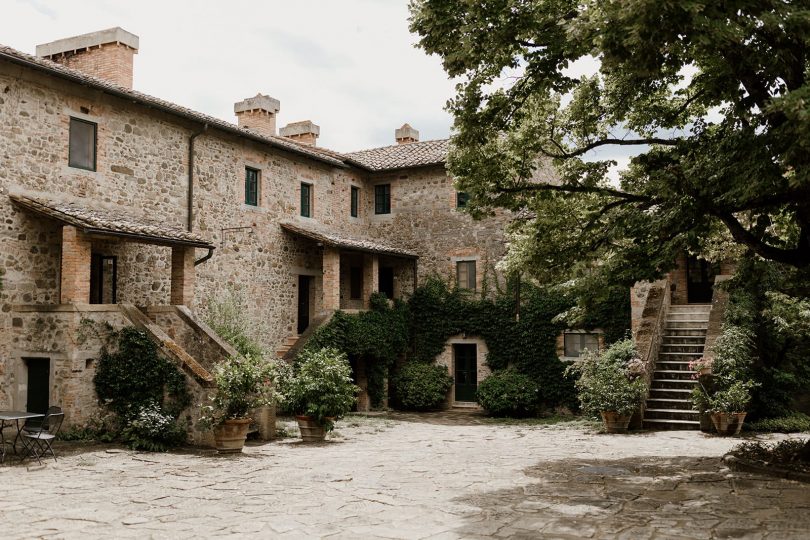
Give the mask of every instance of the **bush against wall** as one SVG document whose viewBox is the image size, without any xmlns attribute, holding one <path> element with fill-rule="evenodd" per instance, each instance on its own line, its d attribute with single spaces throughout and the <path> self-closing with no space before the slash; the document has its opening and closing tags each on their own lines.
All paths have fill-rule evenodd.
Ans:
<svg viewBox="0 0 810 540">
<path fill-rule="evenodd" d="M 192 402 L 184 374 L 168 360 L 159 355 L 155 345 L 144 332 L 131 327 L 125 327 L 111 336 L 115 341 L 114 351 L 106 347 L 102 352 L 93 381 L 99 402 L 117 415 L 124 440 L 134 448 L 152 450 L 164 450 L 169 446 L 185 442 L 185 429 L 177 424 L 178 416 Z"/>
<path fill-rule="evenodd" d="M 540 390 L 539 385 L 529 377 L 512 369 L 507 369 L 494 372 L 480 383 L 477 392 L 477 401 L 490 415 L 501 417 L 522 417 L 534 415 L 539 405 Z"/>
<path fill-rule="evenodd" d="M 230 286 L 222 297 L 209 300 L 205 319 L 206 323 L 213 331 L 237 350 L 242 356 L 253 357 L 261 357 L 265 352 L 256 339 L 256 323 L 248 317 L 243 296 L 237 289 Z"/>
<path fill-rule="evenodd" d="M 409 362 L 402 367 L 395 376 L 393 381 L 396 394 L 396 400 L 404 409 L 421 411 L 437 409 L 442 406 L 453 383 L 453 379 L 449 374 L 445 366 L 429 364 L 421 362 Z"/>
</svg>

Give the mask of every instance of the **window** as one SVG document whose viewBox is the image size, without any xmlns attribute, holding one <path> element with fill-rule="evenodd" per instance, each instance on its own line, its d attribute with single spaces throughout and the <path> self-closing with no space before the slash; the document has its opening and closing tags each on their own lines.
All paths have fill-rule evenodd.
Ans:
<svg viewBox="0 0 810 540">
<path fill-rule="evenodd" d="M 69 139 L 69 166 L 94 171 L 96 170 L 97 124 L 87 121 L 74 118 L 70 118 Z"/>
<path fill-rule="evenodd" d="M 350 267 L 350 299 L 357 300 L 362 298 L 362 287 L 363 283 L 362 268 L 358 267 Z"/>
<path fill-rule="evenodd" d="M 595 333 L 581 332 L 564 332 L 564 353 L 566 357 L 579 357 L 587 349 L 595 352 L 599 352 L 599 334 Z"/>
<path fill-rule="evenodd" d="M 470 197 L 468 193 L 464 192 L 457 192 L 456 199 L 456 208 L 464 208 L 466 207 Z"/>
<path fill-rule="evenodd" d="M 457 285 L 459 289 L 476 290 L 476 261 L 459 261 L 457 264 Z"/>
<path fill-rule="evenodd" d="M 375 214 L 390 214 L 391 209 L 390 200 L 390 184 L 375 185 Z"/>
<path fill-rule="evenodd" d="M 351 192 L 350 199 L 351 197 L 350 206 L 350 213 L 351 217 L 358 217 L 359 197 L 359 188 L 355 186 L 351 186 Z"/>
<path fill-rule="evenodd" d="M 300 215 L 303 217 L 312 217 L 312 185 L 305 183 L 301 183 L 301 202 Z"/>
<path fill-rule="evenodd" d="M 246 167 L 245 172 L 245 205 L 258 206 L 259 194 L 259 172 L 258 170 Z"/>
</svg>

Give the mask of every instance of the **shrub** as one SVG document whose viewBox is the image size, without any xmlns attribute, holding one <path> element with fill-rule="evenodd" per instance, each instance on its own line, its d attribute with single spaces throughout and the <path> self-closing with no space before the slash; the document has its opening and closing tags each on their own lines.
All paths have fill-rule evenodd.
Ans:
<svg viewBox="0 0 810 540">
<path fill-rule="evenodd" d="M 493 373 L 480 383 L 477 393 L 477 402 L 490 414 L 496 416 L 521 417 L 532 415 L 536 412 L 539 400 L 540 387 L 527 376 L 512 369 L 507 369 Z"/>
<path fill-rule="evenodd" d="M 745 412 L 747 406 L 751 399 L 751 395 L 750 391 L 755 384 L 751 381 L 735 381 L 726 388 L 716 391 L 708 397 L 706 410 L 711 412 L 732 413 L 738 413 Z"/>
<path fill-rule="evenodd" d="M 317 350 L 307 349 L 297 356 L 292 375 L 283 384 L 286 405 L 289 409 L 298 414 L 312 417 L 328 431 L 332 431 L 334 420 L 339 419 L 352 409 L 359 388 L 352 383 L 351 369 L 345 353 L 333 348 L 325 348 Z"/>
<path fill-rule="evenodd" d="M 578 373 L 579 377 L 575 383 L 582 408 L 584 412 L 595 415 L 603 411 L 612 411 L 622 415 L 628 415 L 637 410 L 647 395 L 646 381 L 638 373 L 638 355 L 631 340 L 627 339 L 615 343 L 600 355 L 587 350 L 578 362 L 568 367 L 567 372 Z"/>
<path fill-rule="evenodd" d="M 202 426 L 213 427 L 228 419 L 247 418 L 253 410 L 261 406 L 275 404 L 281 397 L 279 390 L 286 376 L 286 364 L 280 362 L 274 363 L 266 360 L 259 356 L 242 355 L 232 357 L 216 365 L 214 369 L 214 377 L 216 384 L 216 391 L 211 398 L 212 404 L 204 406 L 201 417 Z"/>
<path fill-rule="evenodd" d="M 260 357 L 265 353 L 248 328 L 256 328 L 256 323 L 247 316 L 244 299 L 240 292 L 229 286 L 224 297 L 216 300 L 210 299 L 207 308 L 206 324 L 218 335 L 232 346 L 243 356 Z"/>
<path fill-rule="evenodd" d="M 771 444 L 759 442 L 751 443 L 743 443 L 731 449 L 730 454 L 741 459 L 760 462 L 769 465 L 791 469 L 802 472 L 810 473 L 810 461 L 807 452 L 807 443 L 800 439 L 790 439 Z"/>
<path fill-rule="evenodd" d="M 810 416 L 800 412 L 795 412 L 787 416 L 765 419 L 750 423 L 746 426 L 750 431 L 767 432 L 791 433 L 800 432 L 810 432 Z"/>
<path fill-rule="evenodd" d="M 453 380 L 445 366 L 435 365 L 419 362 L 412 362 L 405 365 L 394 378 L 393 383 L 398 401 L 404 409 L 425 410 L 435 409 L 444 403 L 447 393 L 453 384 Z"/>
<path fill-rule="evenodd" d="M 158 404 L 154 403 L 143 406 L 124 428 L 122 432 L 122 441 L 134 450 L 143 450 L 155 452 L 161 452 L 166 451 L 170 448 L 183 444 L 186 440 L 187 435 L 185 427 L 178 424 L 172 416 L 164 412 Z"/>
</svg>

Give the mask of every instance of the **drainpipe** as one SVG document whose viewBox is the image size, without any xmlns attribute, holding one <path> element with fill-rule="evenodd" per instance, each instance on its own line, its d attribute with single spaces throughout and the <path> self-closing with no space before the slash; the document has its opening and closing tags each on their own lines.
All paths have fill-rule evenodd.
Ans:
<svg viewBox="0 0 810 540">
<path fill-rule="evenodd" d="M 194 153 L 195 139 L 207 131 L 209 126 L 205 123 L 202 129 L 192 134 L 189 139 L 188 158 L 188 181 L 187 204 L 187 229 L 190 233 L 193 229 L 193 207 L 194 185 Z M 208 258 L 210 258 L 211 253 L 209 253 Z"/>
</svg>

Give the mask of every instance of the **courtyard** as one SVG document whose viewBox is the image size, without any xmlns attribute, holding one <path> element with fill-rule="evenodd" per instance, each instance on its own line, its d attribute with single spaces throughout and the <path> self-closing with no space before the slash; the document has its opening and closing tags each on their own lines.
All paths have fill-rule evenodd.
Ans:
<svg viewBox="0 0 810 540">
<path fill-rule="evenodd" d="M 242 455 L 225 457 L 208 450 L 189 449 L 162 454 L 134 452 L 119 446 L 61 442 L 58 463 L 0 466 L 0 506 L 4 538 L 191 538 L 195 537 L 354 538 L 807 538 L 810 533 L 810 490 L 806 484 L 727 470 L 719 458 L 741 439 L 710 436 L 697 432 L 662 431 L 623 435 L 604 435 L 594 425 L 579 421 L 545 425 L 534 422 L 499 422 L 470 413 L 396 414 L 383 417 L 350 416 L 340 422 L 326 444 L 304 445 L 294 436 L 268 443 L 249 443 Z M 294 435 L 294 423 L 281 421 L 278 425 Z"/>
</svg>

